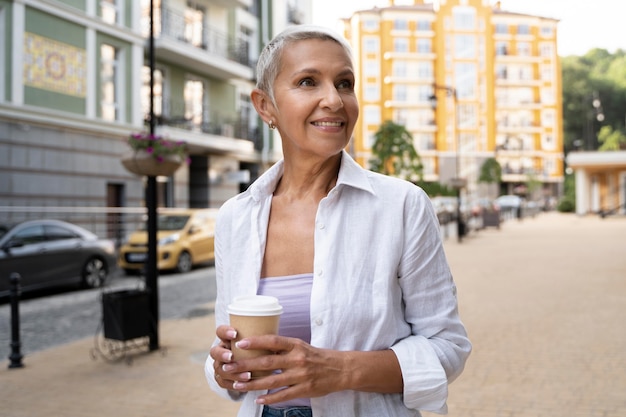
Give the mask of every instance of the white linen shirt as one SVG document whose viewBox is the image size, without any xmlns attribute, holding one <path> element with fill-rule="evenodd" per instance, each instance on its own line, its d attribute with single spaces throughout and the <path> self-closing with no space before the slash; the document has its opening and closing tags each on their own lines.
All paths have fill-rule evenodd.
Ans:
<svg viewBox="0 0 626 417">
<path fill-rule="evenodd" d="M 438 221 L 431 203 L 422 189 L 410 183 L 362 169 L 344 150 L 336 186 L 320 201 L 315 221 L 313 282 L 310 307 L 311 346 L 344 351 L 369 351 L 391 349 L 395 352 L 402 371 L 404 390 L 402 394 L 381 394 L 348 390 L 310 399 L 314 417 L 420 416 L 419 410 L 446 413 L 447 387 L 461 372 L 472 348 L 458 315 L 456 290 L 440 238 Z M 272 195 L 283 172 L 283 162 L 279 161 L 250 186 L 248 190 L 226 202 L 218 215 L 215 238 L 217 293 L 215 308 L 216 326 L 229 323 L 226 306 L 237 296 L 256 294 L 262 267 Z M 214 381 L 213 359 L 209 356 L 205 365 L 206 378 L 212 389 L 225 398 L 244 399 L 238 415 L 242 417 L 261 417 L 262 407 L 253 402 L 262 392 L 256 391 L 243 394 L 223 389 Z"/>
</svg>

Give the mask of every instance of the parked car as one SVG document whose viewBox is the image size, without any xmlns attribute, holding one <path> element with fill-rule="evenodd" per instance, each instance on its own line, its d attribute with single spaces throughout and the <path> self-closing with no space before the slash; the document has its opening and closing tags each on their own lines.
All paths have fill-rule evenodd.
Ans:
<svg viewBox="0 0 626 417">
<path fill-rule="evenodd" d="M 430 198 L 433 205 L 437 214 L 440 224 L 446 224 L 456 220 L 457 214 L 456 210 L 457 204 L 457 198 L 453 196 L 436 196 Z"/>
<path fill-rule="evenodd" d="M 214 260 L 214 232 L 217 209 L 163 209 L 158 212 L 157 219 L 157 270 L 173 270 L 177 272 L 188 272 L 196 265 Z M 127 273 L 137 273 L 143 269 L 147 258 L 147 245 L 148 235 L 144 224 L 140 229 L 132 233 L 125 244 L 119 250 L 118 265 Z"/>
<path fill-rule="evenodd" d="M 521 218 L 522 216 L 525 203 L 523 198 L 517 195 L 502 195 L 495 200 L 495 204 L 499 207 L 500 211 L 504 214 L 508 213 L 514 217 Z"/>
<path fill-rule="evenodd" d="M 57 220 L 33 220 L 20 223 L 11 227 L 0 225 L 0 297 L 8 296 L 10 289 L 9 275 L 16 272 L 21 276 L 20 285 L 22 292 L 71 284 L 78 284 L 88 288 L 100 287 L 105 283 L 112 267 L 116 265 L 115 245 L 112 240 L 102 239 L 88 230 L 73 224 Z"/>
</svg>

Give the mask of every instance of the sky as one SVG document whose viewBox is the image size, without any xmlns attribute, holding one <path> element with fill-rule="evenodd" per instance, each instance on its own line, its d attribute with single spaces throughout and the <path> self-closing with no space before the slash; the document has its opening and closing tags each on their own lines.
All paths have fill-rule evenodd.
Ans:
<svg viewBox="0 0 626 417">
<path fill-rule="evenodd" d="M 606 49 L 612 53 L 619 49 L 626 50 L 626 0 L 501 0 L 501 8 L 504 10 L 554 18 L 560 20 L 558 27 L 558 52 L 560 56 L 575 55 L 583 55 L 591 49 L 598 47 Z M 313 6 L 312 23 L 337 29 L 337 19 L 350 17 L 354 11 L 370 9 L 375 6 L 382 7 L 388 5 L 388 0 L 312 0 Z"/>
</svg>

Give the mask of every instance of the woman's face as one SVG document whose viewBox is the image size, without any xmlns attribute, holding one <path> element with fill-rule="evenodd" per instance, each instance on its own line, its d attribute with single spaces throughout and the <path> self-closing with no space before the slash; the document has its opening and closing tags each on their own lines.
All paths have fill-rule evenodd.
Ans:
<svg viewBox="0 0 626 417">
<path fill-rule="evenodd" d="M 281 67 L 274 84 L 275 108 L 270 105 L 273 120 L 279 131 L 283 140 L 283 150 L 286 156 L 298 154 L 326 157 L 338 154 L 349 142 L 359 113 L 359 109 L 354 90 L 355 78 L 351 60 L 342 47 L 334 41 L 314 39 L 295 42 L 286 47 L 281 58 Z"/>
</svg>

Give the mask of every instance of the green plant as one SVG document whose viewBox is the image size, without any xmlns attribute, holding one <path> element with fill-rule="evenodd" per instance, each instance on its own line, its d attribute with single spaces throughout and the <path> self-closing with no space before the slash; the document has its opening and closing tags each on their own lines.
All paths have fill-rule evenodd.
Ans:
<svg viewBox="0 0 626 417">
<path fill-rule="evenodd" d="M 185 161 L 188 162 L 187 153 L 187 144 L 182 141 L 175 141 L 163 138 L 164 137 L 143 132 L 141 133 L 132 133 L 127 140 L 128 145 L 135 151 L 144 151 L 152 155 L 153 158 L 159 162 L 161 162 L 167 157 L 172 156 L 176 156 Z"/>
</svg>

